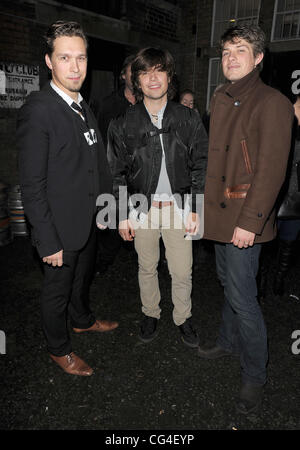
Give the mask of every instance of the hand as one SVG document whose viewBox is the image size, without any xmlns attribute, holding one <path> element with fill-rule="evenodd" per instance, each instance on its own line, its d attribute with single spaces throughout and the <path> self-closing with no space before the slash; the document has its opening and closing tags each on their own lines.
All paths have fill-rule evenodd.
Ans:
<svg viewBox="0 0 300 450">
<path fill-rule="evenodd" d="M 134 228 L 131 222 L 127 219 L 128 220 L 124 220 L 119 223 L 119 233 L 123 240 L 128 241 L 132 241 L 135 236 L 135 233 Z"/>
<path fill-rule="evenodd" d="M 199 232 L 200 224 L 200 220 L 199 215 L 198 213 L 190 212 L 187 218 L 185 231 L 186 230 L 190 235 L 195 235 Z"/>
<path fill-rule="evenodd" d="M 234 245 L 239 247 L 240 248 L 246 248 L 249 246 L 253 246 L 255 237 L 255 233 L 247 231 L 238 227 L 235 227 L 233 235 L 231 242 Z"/>
<path fill-rule="evenodd" d="M 63 264 L 63 250 L 60 250 L 60 251 L 52 255 L 45 257 L 42 258 L 43 262 L 53 266 L 54 267 L 56 266 L 61 267 Z"/>
<path fill-rule="evenodd" d="M 102 224 L 97 222 L 97 227 L 102 230 L 105 230 L 107 227 L 107 225 L 102 225 Z"/>
</svg>

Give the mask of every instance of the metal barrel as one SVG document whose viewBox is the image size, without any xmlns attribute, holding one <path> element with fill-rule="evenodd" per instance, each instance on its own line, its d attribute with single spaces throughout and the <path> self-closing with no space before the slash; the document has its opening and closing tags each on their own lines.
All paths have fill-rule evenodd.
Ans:
<svg viewBox="0 0 300 450">
<path fill-rule="evenodd" d="M 21 190 L 19 185 L 15 185 L 10 189 L 8 197 L 8 201 L 10 216 L 10 222 L 12 234 L 18 236 L 26 236 L 29 234 L 23 207 L 21 195 Z"/>
<path fill-rule="evenodd" d="M 11 230 L 8 203 L 8 186 L 4 182 L 0 181 L 0 246 L 3 246 L 9 244 L 13 238 Z"/>
</svg>

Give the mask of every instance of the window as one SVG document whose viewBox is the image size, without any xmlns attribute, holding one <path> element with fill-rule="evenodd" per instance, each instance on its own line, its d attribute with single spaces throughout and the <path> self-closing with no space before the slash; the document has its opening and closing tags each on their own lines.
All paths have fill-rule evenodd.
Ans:
<svg viewBox="0 0 300 450">
<path fill-rule="evenodd" d="M 209 62 L 208 86 L 207 93 L 207 101 L 206 108 L 208 111 L 209 107 L 210 101 L 212 95 L 217 87 L 225 82 L 225 79 L 223 75 L 221 64 L 221 59 L 219 58 L 211 58 Z"/>
<path fill-rule="evenodd" d="M 272 41 L 279 40 L 300 39 L 300 0 L 277 0 L 275 5 L 274 14 L 272 34 Z"/>
<path fill-rule="evenodd" d="M 260 9 L 260 0 L 214 0 L 213 19 L 211 42 L 211 47 L 217 46 L 218 43 L 221 36 L 226 29 L 232 25 L 239 24 L 258 24 L 259 13 Z"/>
</svg>

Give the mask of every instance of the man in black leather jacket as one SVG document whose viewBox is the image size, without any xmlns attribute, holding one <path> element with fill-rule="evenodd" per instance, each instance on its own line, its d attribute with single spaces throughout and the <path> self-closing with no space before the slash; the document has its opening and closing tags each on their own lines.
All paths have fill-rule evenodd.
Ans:
<svg viewBox="0 0 300 450">
<path fill-rule="evenodd" d="M 159 241 L 162 236 L 166 251 L 166 257 L 172 281 L 173 321 L 180 329 L 183 342 L 192 347 L 198 347 L 198 337 L 191 322 L 192 256 L 192 243 L 191 236 L 197 235 L 200 224 L 199 214 L 204 186 L 205 169 L 207 154 L 207 136 L 199 115 L 188 107 L 170 101 L 174 94 L 173 79 L 175 68 L 174 60 L 168 51 L 156 48 L 147 48 L 139 51 L 131 66 L 133 87 L 138 102 L 126 111 L 124 115 L 112 121 L 108 131 L 108 156 L 113 176 L 114 194 L 118 202 L 120 235 L 126 241 L 133 241 L 138 255 L 140 292 L 144 316 L 139 336 L 143 343 L 152 341 L 157 335 L 157 323 L 160 316 L 160 295 L 157 272 L 157 267 L 159 260 Z M 127 203 L 127 190 L 131 197 Z"/>
</svg>

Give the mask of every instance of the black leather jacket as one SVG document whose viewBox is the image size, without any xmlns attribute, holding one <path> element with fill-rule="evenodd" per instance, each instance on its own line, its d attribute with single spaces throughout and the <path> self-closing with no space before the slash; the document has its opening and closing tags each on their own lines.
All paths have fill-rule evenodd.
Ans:
<svg viewBox="0 0 300 450">
<path fill-rule="evenodd" d="M 128 108 L 125 114 L 113 120 L 110 124 L 108 132 L 108 157 L 113 177 L 113 188 L 115 197 L 119 201 L 119 186 L 126 186 L 129 195 L 140 193 L 147 197 L 147 206 L 143 205 L 142 211 L 148 211 L 151 205 L 151 196 L 155 193 L 159 178 L 162 158 L 162 149 L 159 135 L 162 133 L 165 155 L 166 167 L 173 194 L 180 194 L 182 202 L 185 194 L 192 194 L 192 211 L 196 211 L 196 194 L 204 193 L 205 176 L 208 146 L 207 134 L 198 113 L 178 103 L 168 101 L 164 113 L 161 131 L 153 125 L 143 102 Z M 121 213 L 119 220 L 127 219 L 128 208 Z"/>
</svg>

